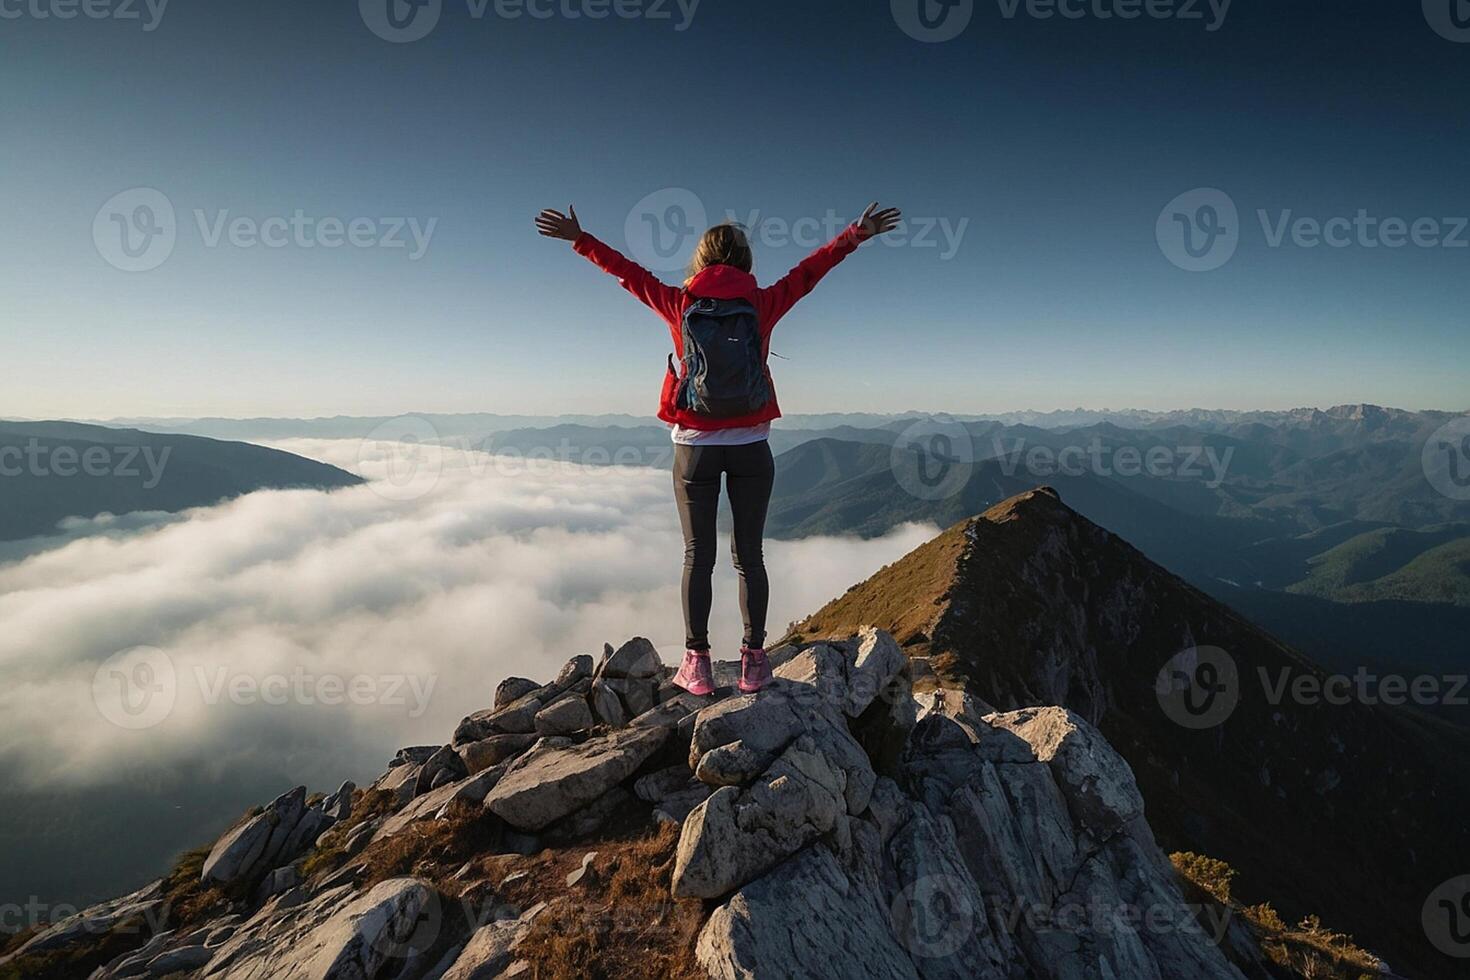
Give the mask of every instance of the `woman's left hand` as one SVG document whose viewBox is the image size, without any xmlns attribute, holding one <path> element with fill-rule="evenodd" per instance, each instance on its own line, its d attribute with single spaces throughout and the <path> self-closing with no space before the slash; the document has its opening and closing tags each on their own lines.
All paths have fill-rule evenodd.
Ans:
<svg viewBox="0 0 1470 980">
<path fill-rule="evenodd" d="M 569 214 L 565 215 L 555 209 L 546 209 L 540 212 L 535 221 L 539 232 L 542 236 L 570 241 L 575 241 L 582 232 L 574 207 L 569 206 Z"/>
</svg>

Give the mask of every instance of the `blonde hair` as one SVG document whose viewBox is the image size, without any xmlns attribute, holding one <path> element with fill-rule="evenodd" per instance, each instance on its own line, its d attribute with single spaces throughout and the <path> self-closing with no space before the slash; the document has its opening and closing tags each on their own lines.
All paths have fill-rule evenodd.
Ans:
<svg viewBox="0 0 1470 980">
<path fill-rule="evenodd" d="M 724 223 L 711 228 L 703 234 L 693 253 L 685 282 L 686 287 L 704 269 L 714 265 L 729 265 L 748 273 L 752 271 L 753 257 L 745 228 L 736 223 Z"/>
</svg>

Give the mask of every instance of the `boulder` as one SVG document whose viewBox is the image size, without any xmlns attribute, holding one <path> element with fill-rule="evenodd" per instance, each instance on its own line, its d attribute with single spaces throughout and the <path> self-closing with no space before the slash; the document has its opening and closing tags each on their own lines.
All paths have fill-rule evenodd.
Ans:
<svg viewBox="0 0 1470 980">
<path fill-rule="evenodd" d="M 498 783 L 485 799 L 485 806 L 512 826 L 522 830 L 537 831 L 590 803 L 639 769 L 667 739 L 669 729 L 657 727 L 629 728 L 613 731 L 575 746 L 532 752 Z"/>
<path fill-rule="evenodd" d="M 528 694 L 540 688 L 541 685 L 534 681 L 521 677 L 509 677 L 500 682 L 495 691 L 492 710 L 497 710 L 507 706 Z"/>
<path fill-rule="evenodd" d="M 460 746 L 457 751 L 468 774 L 474 775 L 514 757 L 528 749 L 535 743 L 537 736 L 533 734 L 506 734 L 496 735 Z"/>
<path fill-rule="evenodd" d="M 476 930 L 459 955 L 439 980 L 497 980 L 507 975 L 514 959 L 514 951 L 529 930 L 531 924 L 547 903 L 539 903 L 515 919 L 501 920 L 482 926 Z"/>
<path fill-rule="evenodd" d="M 437 895 L 427 882 L 414 878 L 395 878 L 379 883 L 362 895 L 353 896 L 349 885 L 333 889 L 288 912 L 269 905 L 216 951 L 200 975 L 217 980 L 343 980 L 376 977 L 390 960 L 404 957 L 409 947 L 427 948 L 433 938 L 422 933 L 437 931 L 439 920 Z"/>
<path fill-rule="evenodd" d="M 415 796 L 420 795 L 446 782 L 451 782 L 466 777 L 468 773 L 464 763 L 452 745 L 444 745 L 436 753 L 423 763 L 417 778 Z"/>
<path fill-rule="evenodd" d="M 907 658 L 892 636 L 885 631 L 866 626 L 860 629 L 855 657 L 848 671 L 848 691 L 844 709 L 848 717 L 855 718 L 862 714 L 879 694 L 885 690 L 893 680 L 906 670 L 908 663 Z"/>
<path fill-rule="evenodd" d="M 828 849 L 813 846 L 742 889 L 714 911 L 699 935 L 695 954 L 708 975 L 719 980 L 745 980 L 768 977 L 877 977 L 916 980 L 921 975 L 889 930 L 886 901 L 874 886 L 854 886 Z"/>
<path fill-rule="evenodd" d="M 225 833 L 215 844 L 205 861 L 201 873 L 201 880 L 225 884 L 248 879 L 270 870 L 296 856 L 285 852 L 287 842 L 306 812 L 305 804 L 306 788 L 298 786 L 277 798 L 259 814 L 244 821 Z"/>
<path fill-rule="evenodd" d="M 630 717 L 617 694 L 604 680 L 599 679 L 593 683 L 590 699 L 594 714 L 597 720 L 606 725 L 616 728 L 625 725 Z"/>
<path fill-rule="evenodd" d="M 676 898 L 717 898 L 749 882 L 823 834 L 833 830 L 839 818 L 846 817 L 845 789 L 846 774 L 822 753 L 809 736 L 799 736 L 749 789 L 723 787 L 692 812 L 684 825 L 678 847 L 672 889 Z"/>
<path fill-rule="evenodd" d="M 580 696 L 569 696 L 550 705 L 535 715 L 534 724 L 536 732 L 543 735 L 566 735 L 590 729 L 594 723 L 591 711 L 585 699 Z"/>
<path fill-rule="evenodd" d="M 584 679 L 591 679 L 595 668 L 593 658 L 589 655 L 579 655 L 570 659 L 564 666 L 556 678 L 555 685 L 559 688 L 565 690 Z"/>
<path fill-rule="evenodd" d="M 635 717 L 653 708 L 656 703 L 657 684 L 654 680 L 646 678 L 615 678 L 603 677 L 600 684 L 606 689 L 612 691 L 620 700 L 629 717 Z"/>
<path fill-rule="evenodd" d="M 213 950 L 201 945 L 192 945 L 169 950 L 158 955 L 149 960 L 146 967 L 148 973 L 156 977 L 160 977 L 196 970 L 206 965 L 213 956 Z"/>
<path fill-rule="evenodd" d="M 597 677 L 605 679 L 637 678 L 662 680 L 663 662 L 652 643 L 645 638 L 636 637 L 605 657 L 597 672 Z"/>
</svg>

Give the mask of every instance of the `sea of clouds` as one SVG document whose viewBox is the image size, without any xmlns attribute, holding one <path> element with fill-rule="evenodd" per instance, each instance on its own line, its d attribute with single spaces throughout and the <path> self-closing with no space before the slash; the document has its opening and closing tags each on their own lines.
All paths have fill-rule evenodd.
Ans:
<svg viewBox="0 0 1470 980">
<path fill-rule="evenodd" d="M 288 779 L 329 790 L 344 778 L 370 779 L 400 745 L 446 742 L 460 717 L 489 705 L 496 682 L 511 674 L 549 680 L 568 657 L 644 634 L 673 662 L 683 650 L 678 584 L 683 551 L 667 471 L 635 467 L 593 467 L 392 443 L 292 440 L 275 446 L 359 472 L 368 484 L 338 491 L 266 491 L 186 513 L 70 522 L 66 537 L 0 552 L 0 662 L 0 758 L 15 792 L 84 791 L 105 802 L 107 787 L 151 771 L 194 774 L 202 787 Z M 933 527 L 905 526 L 880 539 L 825 538 L 767 544 L 774 591 L 770 621 L 774 634 L 933 535 Z M 734 576 L 722 554 L 712 632 L 717 656 L 735 656 L 741 633 Z"/>
</svg>

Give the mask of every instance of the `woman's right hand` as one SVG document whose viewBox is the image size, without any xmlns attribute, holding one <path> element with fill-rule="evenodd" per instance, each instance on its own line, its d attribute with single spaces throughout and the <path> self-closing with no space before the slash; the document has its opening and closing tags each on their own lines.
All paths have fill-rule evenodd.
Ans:
<svg viewBox="0 0 1470 980">
<path fill-rule="evenodd" d="M 582 232 L 574 207 L 569 206 L 569 214 L 565 215 L 554 209 L 543 209 L 535 220 L 539 232 L 542 236 L 574 242 Z"/>
<path fill-rule="evenodd" d="M 862 229 L 867 236 L 874 237 L 892 231 L 898 227 L 902 216 L 901 211 L 897 208 L 886 208 L 879 210 L 878 202 L 869 205 L 857 222 L 858 227 Z"/>
</svg>

